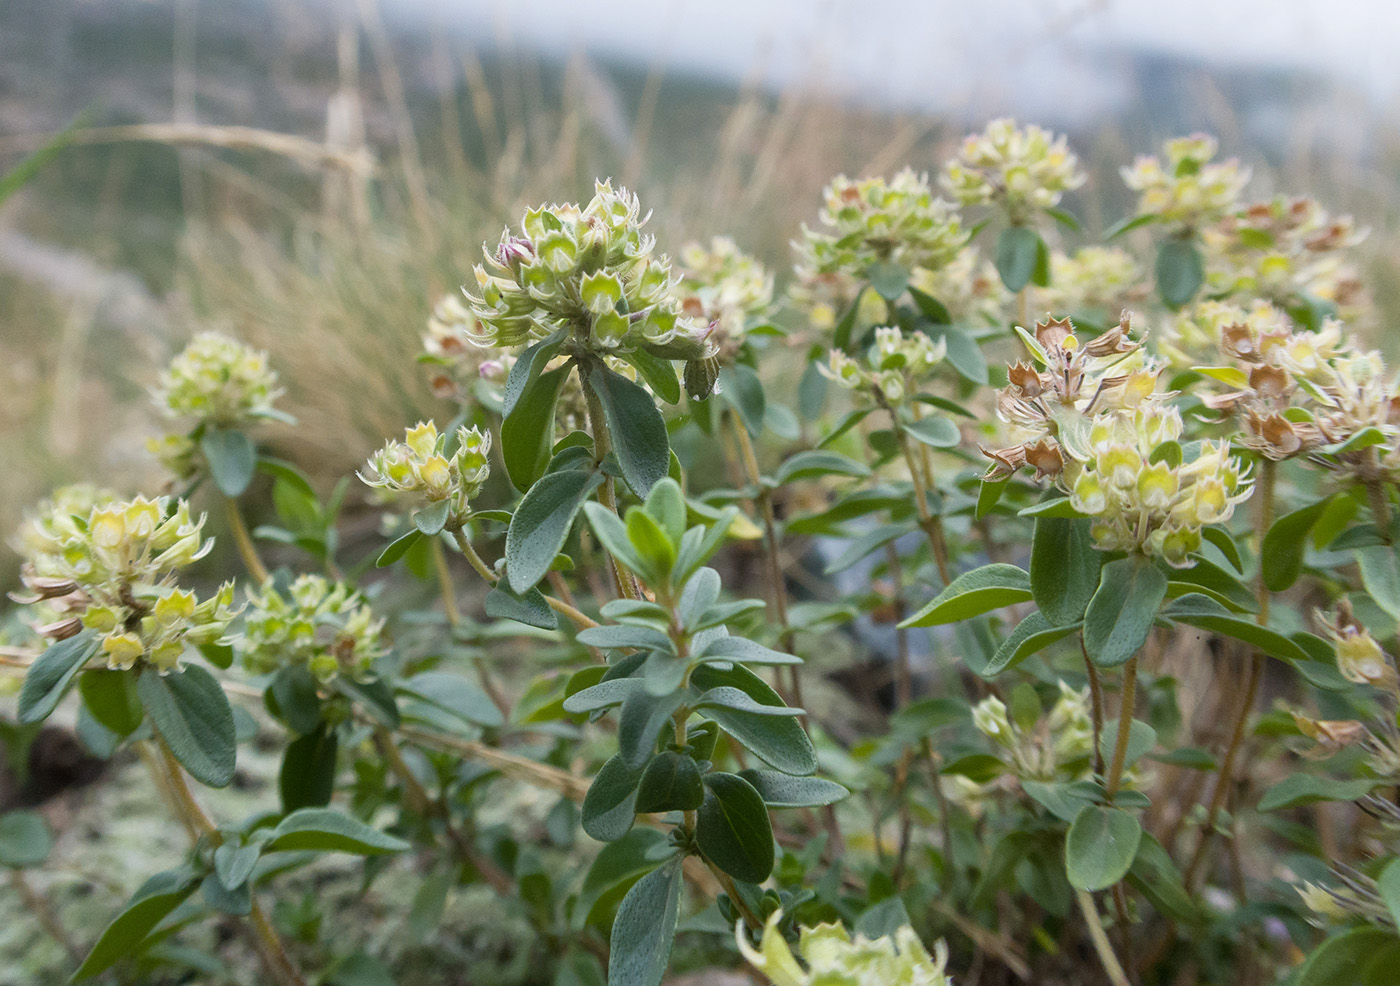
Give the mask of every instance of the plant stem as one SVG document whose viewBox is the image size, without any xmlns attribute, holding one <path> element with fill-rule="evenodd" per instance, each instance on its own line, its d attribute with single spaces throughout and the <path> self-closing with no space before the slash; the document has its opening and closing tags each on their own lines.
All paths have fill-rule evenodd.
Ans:
<svg viewBox="0 0 1400 986">
<path fill-rule="evenodd" d="M 461 617 L 455 596 L 455 586 L 441 541 L 435 536 L 429 539 L 431 552 L 438 580 L 445 615 L 449 625 L 454 626 L 460 622 Z"/>
<path fill-rule="evenodd" d="M 738 892 L 736 885 L 731 877 L 706 859 L 706 864 L 721 886 L 729 896 L 735 907 L 740 913 L 746 925 L 755 932 L 761 931 L 764 927 L 764 923 L 748 906 Z"/>
<path fill-rule="evenodd" d="M 1106 779 L 1105 790 L 1110 802 L 1116 794 L 1121 784 L 1133 719 L 1138 661 L 1135 655 L 1124 666 L 1117 735 L 1113 757 Z"/>
<path fill-rule="evenodd" d="M 148 763 L 156 764 L 163 775 L 164 786 L 178 815 L 189 830 L 217 845 L 221 842 L 222 838 L 213 821 L 195 799 L 184 777 L 183 769 L 163 739 L 157 734 L 155 742 L 160 759 L 151 758 Z M 281 939 L 254 896 L 252 896 L 249 918 L 262 959 L 273 979 L 283 986 L 306 986 L 306 982 L 293 963 Z"/>
<path fill-rule="evenodd" d="M 489 585 L 494 586 L 500 581 L 473 547 L 461 528 L 455 528 L 451 533 L 457 545 L 472 567 Z M 567 617 L 581 628 L 596 627 L 598 623 L 571 605 L 552 596 L 542 593 L 547 604 L 554 610 Z"/>
<path fill-rule="evenodd" d="M 888 414 L 901 451 L 911 475 L 920 527 L 924 530 L 941 580 L 946 587 L 951 581 L 951 572 L 946 541 L 943 530 L 941 517 L 932 514 L 927 501 L 927 491 L 919 461 L 896 411 L 881 395 L 877 395 L 877 400 Z"/>
<path fill-rule="evenodd" d="M 1091 693 L 1092 732 L 1094 772 L 1101 777 L 1105 774 L 1101 745 L 1104 711 L 1102 687 L 1097 668 L 1089 657 L 1082 633 L 1079 636 Z"/>
<path fill-rule="evenodd" d="M 1184 883 L 1188 892 L 1194 892 L 1204 859 L 1233 778 L 1235 761 L 1243 742 L 1247 719 L 1255 703 L 1265 664 L 1265 656 L 1257 651 L 1252 657 L 1244 688 L 1240 691 L 1240 701 L 1236 709 L 1230 740 L 1222 761 L 1200 836 L 1185 872 Z M 1258 487 L 1259 507 L 1256 519 L 1256 551 L 1262 555 L 1262 543 L 1273 521 L 1277 463 L 1265 457 L 1262 461 Z M 1270 593 L 1263 582 L 1262 564 L 1256 587 L 1257 608 L 1256 623 L 1262 626 L 1268 624 Z"/>
<path fill-rule="evenodd" d="M 260 585 L 268 580 L 269 574 L 254 545 L 235 499 L 223 496 L 226 517 L 228 525 L 245 568 L 254 581 Z"/>
<path fill-rule="evenodd" d="M 1086 890 L 1076 890 L 1076 899 L 1087 926 L 1092 943 L 1106 974 L 1113 986 L 1131 986 L 1122 966 L 1113 950 L 1092 897 Z"/>
<path fill-rule="evenodd" d="M 912 700 L 912 674 L 908 630 L 898 626 L 904 618 L 902 567 L 896 545 L 892 542 L 886 545 L 887 567 L 893 586 L 893 601 L 896 626 L 896 651 L 895 704 L 897 709 L 905 708 Z"/>
<path fill-rule="evenodd" d="M 770 610 L 773 620 L 780 629 L 780 649 L 792 654 L 794 643 L 794 635 L 789 621 L 785 571 L 781 563 L 779 535 L 772 499 L 772 491 L 762 483 L 761 472 L 753 445 L 743 422 L 733 412 L 724 412 L 731 425 L 731 429 L 736 438 L 747 479 L 757 490 L 757 502 L 764 520 L 765 555 L 770 586 Z M 788 697 L 793 706 L 804 707 L 800 678 L 796 666 L 789 666 Z"/>
</svg>

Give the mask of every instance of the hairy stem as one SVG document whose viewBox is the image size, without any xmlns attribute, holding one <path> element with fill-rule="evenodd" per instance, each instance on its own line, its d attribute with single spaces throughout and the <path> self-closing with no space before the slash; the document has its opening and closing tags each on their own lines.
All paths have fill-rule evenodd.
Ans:
<svg viewBox="0 0 1400 986">
<path fill-rule="evenodd" d="M 1076 899 L 1087 926 L 1092 944 L 1105 972 L 1113 986 L 1130 986 L 1129 980 L 1110 943 L 1092 897 L 1087 891 L 1076 890 Z"/>
<path fill-rule="evenodd" d="M 924 475 L 916 453 L 895 409 L 877 393 L 877 400 L 887 412 L 900 449 L 911 476 L 920 528 L 925 532 L 940 578 L 945 586 L 951 582 L 951 570 L 941 517 L 933 515 L 928 505 L 928 493 L 924 480 Z"/>
<path fill-rule="evenodd" d="M 1253 656 L 1235 713 L 1230 740 L 1222 761 L 1200 836 L 1186 870 L 1184 881 L 1187 891 L 1194 892 L 1221 811 L 1233 779 L 1235 762 L 1243 743 L 1246 723 L 1255 703 L 1265 664 L 1264 654 L 1256 652 Z M 1259 507 L 1256 518 L 1256 552 L 1262 554 L 1262 543 L 1273 521 L 1277 463 L 1265 457 L 1262 461 L 1257 493 Z M 1263 582 L 1262 565 L 1255 586 L 1258 605 L 1256 624 L 1267 625 L 1269 615 L 1270 593 Z"/>
<path fill-rule="evenodd" d="M 254 581 L 260 585 L 268 580 L 269 574 L 256 549 L 235 499 L 224 496 L 223 500 L 227 522 L 239 554 L 245 568 Z"/>
<path fill-rule="evenodd" d="M 1104 774 L 1104 765 L 1101 746 L 1101 740 L 1104 716 L 1104 708 L 1102 687 L 1097 668 L 1089 656 L 1081 632 L 1080 641 L 1090 688 L 1091 700 L 1093 754 L 1094 772 L 1101 778 Z"/>
<path fill-rule="evenodd" d="M 435 536 L 428 539 L 439 586 L 445 616 L 449 624 L 454 626 L 460 622 L 461 616 L 455 597 L 455 586 L 441 541 Z"/>
<path fill-rule="evenodd" d="M 1124 666 L 1117 734 L 1113 756 L 1106 779 L 1105 788 L 1109 801 L 1113 799 L 1120 787 L 1130 738 L 1134 710 L 1138 659 L 1135 655 Z"/>
</svg>

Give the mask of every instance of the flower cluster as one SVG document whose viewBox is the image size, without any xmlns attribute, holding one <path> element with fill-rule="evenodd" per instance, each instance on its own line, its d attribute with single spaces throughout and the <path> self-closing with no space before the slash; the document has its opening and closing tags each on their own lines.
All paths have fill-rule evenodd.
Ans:
<svg viewBox="0 0 1400 986">
<path fill-rule="evenodd" d="M 683 310 L 688 317 L 714 326 L 718 359 L 729 363 L 743 343 L 749 323 L 766 317 L 772 306 L 774 278 L 760 262 L 740 250 L 731 238 L 719 236 L 712 239 L 708 247 L 698 243 L 686 244 L 678 254 L 684 275 L 681 284 Z"/>
<path fill-rule="evenodd" d="M 998 415 L 1021 439 L 1015 444 L 995 450 L 981 449 L 993 462 L 989 478 L 1007 477 L 1026 465 L 1035 469 L 1037 479 L 1060 475 L 1069 459 L 1084 459 L 1089 454 L 1087 437 L 1095 414 L 1125 408 L 1136 408 L 1155 394 L 1159 369 L 1143 353 L 1139 343 L 1130 338 L 1131 322 L 1126 314 L 1122 323 L 1082 345 L 1069 318 L 1037 323 L 1034 337 L 1023 335 L 1033 359 L 1044 369 L 1019 361 L 1008 369 L 1008 386 L 998 393 Z"/>
<path fill-rule="evenodd" d="M 860 279 L 875 263 L 890 262 L 911 272 L 918 268 L 936 269 L 954 260 L 968 239 L 951 204 L 935 197 L 926 177 L 906 168 L 889 181 L 873 178 L 856 181 L 840 175 L 824 190 L 824 205 L 820 215 L 823 224 L 834 229 L 829 235 L 803 226 L 801 239 L 792 244 L 798 255 L 797 274 L 799 281 L 811 281 L 824 274 L 841 273 Z"/>
<path fill-rule="evenodd" d="M 942 179 L 943 186 L 963 205 L 995 204 L 1005 209 L 1012 225 L 1027 225 L 1036 212 L 1057 206 L 1064 192 L 1079 188 L 1086 179 L 1064 136 L 1057 136 L 1035 125 L 1018 128 L 1014 120 L 1005 118 L 992 121 L 982 133 L 965 136 L 956 158 L 947 164 Z"/>
<path fill-rule="evenodd" d="M 384 621 L 375 619 L 369 606 L 357 592 L 341 582 L 332 582 L 319 575 L 301 575 L 283 592 L 271 579 L 258 590 L 249 590 L 242 634 L 234 643 L 246 667 L 257 673 L 271 672 L 288 665 L 304 665 L 318 680 L 327 681 L 341 674 L 361 679 L 370 671 L 373 661 L 386 652 L 381 639 Z"/>
<path fill-rule="evenodd" d="M 1093 728 L 1086 690 L 1077 690 L 1060 680 L 1058 698 L 1048 715 L 1040 717 L 1036 723 L 1023 728 L 1010 720 L 1005 704 L 998 697 L 990 696 L 973 707 L 972 714 L 974 725 L 1007 752 L 1016 775 L 1023 780 L 1051 780 L 1063 773 L 1065 779 L 1077 779 L 1088 769 L 1093 750 Z"/>
<path fill-rule="evenodd" d="M 1146 293 L 1140 264 L 1127 252 L 1117 247 L 1086 246 L 1069 255 L 1057 250 L 1051 253 L 1051 286 L 1043 292 L 1043 302 L 1053 310 L 1077 313 L 1092 311 L 1111 313 L 1115 318 L 1122 309 L 1141 303 Z"/>
<path fill-rule="evenodd" d="M 1267 299 L 1284 306 L 1301 297 L 1310 297 L 1342 306 L 1354 305 L 1361 291 L 1357 271 L 1345 262 L 1344 251 L 1360 242 L 1365 235 L 1349 216 L 1333 218 L 1313 199 L 1281 197 L 1248 206 L 1202 232 L 1209 260 L 1208 283 L 1211 295 Z"/>
<path fill-rule="evenodd" d="M 469 501 L 477 495 L 489 474 L 490 433 L 477 428 L 460 428 L 456 434 L 456 451 L 448 454 L 446 434 L 439 434 L 434 423 L 429 420 L 407 429 L 404 442 L 389 441 L 369 458 L 366 471 L 358 477 L 369 486 L 392 493 L 421 496 L 430 503 L 449 502 L 448 527 L 460 526 L 470 514 Z"/>
<path fill-rule="evenodd" d="M 1128 188 L 1139 193 L 1138 214 L 1155 216 L 1159 221 L 1185 229 L 1196 230 L 1222 219 L 1238 209 L 1239 197 L 1251 174 L 1234 159 L 1218 163 L 1210 163 L 1218 150 L 1216 139 L 1198 134 L 1169 140 L 1165 143 L 1166 165 L 1156 156 L 1140 156 L 1131 168 L 1121 169 L 1122 177 Z"/>
<path fill-rule="evenodd" d="M 1176 369 L 1189 369 L 1204 365 L 1214 365 L 1226 358 L 1221 348 L 1226 327 L 1244 325 L 1256 336 L 1289 335 L 1291 323 L 1286 313 L 1266 301 L 1257 301 L 1248 307 L 1209 299 L 1197 302 L 1180 310 L 1174 317 L 1166 321 L 1156 340 L 1156 350 Z"/>
<path fill-rule="evenodd" d="M 197 335 L 162 373 L 153 395 L 157 404 L 168 417 L 190 419 L 222 427 L 234 427 L 273 415 L 273 402 L 281 393 L 276 372 L 269 367 L 266 353 L 247 346 L 218 332 L 208 331 Z"/>
<path fill-rule="evenodd" d="M 172 432 L 148 439 L 147 448 L 173 476 L 182 481 L 192 480 L 206 468 L 197 438 L 202 428 L 237 428 L 265 418 L 281 417 L 272 404 L 281 393 L 276 372 L 269 367 L 267 355 L 213 330 L 198 334 L 161 374 L 152 396 L 165 417 L 195 422 L 190 432 Z"/>
<path fill-rule="evenodd" d="M 459 397 L 478 379 L 490 380 L 504 360 L 506 373 L 513 359 L 510 355 L 476 343 L 483 332 L 459 293 L 442 296 L 428 320 L 428 332 L 422 337 L 423 349 L 418 360 L 430 367 L 430 385 L 434 395 L 450 398 Z"/>
<path fill-rule="evenodd" d="M 1201 546 L 1201 527 L 1229 520 L 1235 505 L 1248 497 L 1253 487 L 1240 461 L 1228 454 L 1228 443 L 1201 442 L 1199 454 L 1188 463 L 1180 458 L 1181 417 L 1177 409 L 1154 402 L 1134 411 L 1120 411 L 1098 417 L 1089 434 L 1090 454 L 1067 484 L 1074 509 L 1093 517 L 1093 535 L 1101 550 L 1135 552 L 1158 557 L 1175 567 L 1189 564 L 1189 554 Z"/>
<path fill-rule="evenodd" d="M 645 221 L 637 198 L 600 181 L 593 199 L 583 208 L 575 204 L 543 206 L 527 211 L 517 235 L 505 230 L 495 253 L 475 268 L 476 290 L 464 289 L 473 321 L 464 322 L 467 339 L 479 346 L 513 349 L 562 330 L 571 333 L 578 347 L 601 354 L 630 352 L 639 349 L 667 359 L 697 359 L 710 354 L 709 327 L 685 317 L 668 257 L 654 251 L 654 239 L 640 232 Z"/>
<path fill-rule="evenodd" d="M 201 538 L 203 518 L 192 519 L 184 499 L 172 506 L 166 498 L 115 501 L 83 489 L 57 493 L 23 529 L 20 540 L 26 556 L 21 579 L 33 595 L 23 601 L 44 604 L 59 618 L 37 629 L 51 639 L 65 639 L 87 628 L 101 635 L 101 648 L 110 668 L 129 668 L 142 660 L 164 672 L 175 668 L 187 645 L 211 644 L 223 637 L 232 618 L 233 584 L 228 582 L 204 602 L 175 584 L 173 573 L 207 554 L 214 542 Z M 86 498 L 93 502 L 85 517 L 68 512 Z"/>
<path fill-rule="evenodd" d="M 872 939 L 858 933 L 853 940 L 842 925 L 833 923 L 801 928 L 797 952 L 806 967 L 799 963 L 779 929 L 782 911 L 775 911 L 767 920 L 758 950 L 751 947 L 741 925 L 736 931 L 737 943 L 745 959 L 776 986 L 886 986 L 897 983 L 901 986 L 947 986 L 951 982 L 946 975 L 947 947 L 942 941 L 937 942 L 932 956 L 908 924 L 898 928 L 893 935 Z"/>
<path fill-rule="evenodd" d="M 936 342 L 922 332 L 913 332 L 907 336 L 898 327 L 879 327 L 874 330 L 875 341 L 862 362 L 835 348 L 830 352 L 828 365 L 817 364 L 818 371 L 844 388 L 872 391 L 886 404 L 895 405 L 918 394 L 920 384 L 946 356 L 946 343 L 943 339 Z"/>
</svg>

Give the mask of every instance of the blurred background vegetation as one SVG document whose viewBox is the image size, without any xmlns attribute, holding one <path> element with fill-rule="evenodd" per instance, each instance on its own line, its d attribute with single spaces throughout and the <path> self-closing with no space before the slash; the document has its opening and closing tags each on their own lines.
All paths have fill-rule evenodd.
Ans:
<svg viewBox="0 0 1400 986">
<path fill-rule="evenodd" d="M 782 286 L 792 236 L 816 215 L 820 191 L 833 175 L 937 169 L 962 134 L 1007 113 L 1068 133 L 1091 178 L 1067 203 L 1092 238 L 1132 208 L 1116 169 L 1171 136 L 1205 129 L 1255 170 L 1254 193 L 1308 193 L 1372 230 L 1360 252 L 1375 301 L 1375 343 L 1397 355 L 1392 323 L 1400 302 L 1400 138 L 1375 42 L 1396 15 L 1377 4 L 1335 3 L 1361 27 L 1341 39 L 1311 28 L 1304 2 L 1215 5 L 1253 9 L 1259 29 L 1294 24 L 1292 46 L 1258 58 L 1260 37 L 1204 37 L 1197 47 L 1154 36 L 1127 3 L 1002 0 L 982 4 L 780 1 L 747 5 L 768 17 L 765 40 L 730 2 L 485 3 L 396 0 L 0 0 L 0 175 L 77 121 L 70 143 L 0 209 L 0 532 L 12 531 L 24 507 L 61 482 L 97 480 L 129 492 L 156 490 L 163 478 L 144 441 L 157 430 L 147 392 L 161 366 L 196 330 L 215 327 L 270 350 L 300 427 L 266 429 L 275 453 L 302 463 L 324 494 L 372 450 L 422 416 L 451 417 L 415 360 L 432 305 L 467 279 L 483 245 L 533 202 L 588 198 L 594 177 L 609 176 L 639 192 L 663 250 L 723 232 L 774 268 Z M 54 825 L 81 838 L 101 829 L 112 854 L 59 877 L 96 926 L 105 920 L 151 837 L 150 791 L 137 787 L 72 806 L 73 817 Z M 525 982 L 531 957 L 510 947 L 511 930 L 466 897 L 453 903 L 460 955 L 471 955 L 479 982 Z M 0 920 L 0 984 L 32 982 L 56 957 L 33 948 L 32 927 Z M 421 950 L 424 977 L 452 965 L 414 936 L 407 902 L 382 900 L 384 912 L 410 917 L 372 926 L 375 945 L 394 949 L 404 970 Z M 1357 63 L 1293 56 L 1312 39 L 1353 44 Z M 16 557 L 0 542 L 0 589 L 15 584 Z M 705 8 L 713 19 L 691 37 L 682 14 Z M 1212 5 L 1190 1 L 1172 5 L 1182 21 Z M 114 891 L 83 906 L 87 886 L 106 881 Z M 504 805 L 501 816 L 536 817 L 538 806 Z M 254 758 L 244 769 L 262 776 L 274 768 Z M 484 970 L 482 955 L 500 955 L 500 969 Z M 296 899 L 278 919 L 295 925 Z M 242 810 L 236 791 L 224 814 Z"/>
<path fill-rule="evenodd" d="M 56 483 L 99 476 L 120 487 L 149 489 L 159 480 L 143 441 L 151 426 L 145 393 L 159 365 L 199 328 L 214 326 L 271 349 L 302 427 L 273 438 L 328 485 L 408 421 L 443 411 L 413 359 L 432 304 L 467 279 L 481 243 L 533 202 L 587 197 L 594 176 L 610 176 L 640 192 L 663 248 L 725 232 L 781 273 L 790 263 L 788 244 L 832 174 L 936 168 L 960 135 L 1006 113 L 1068 131 L 1092 178 L 1070 203 L 1092 236 L 1131 207 L 1116 168 L 1175 134 L 1207 129 L 1254 168 L 1258 190 L 1312 192 L 1331 210 L 1353 212 L 1373 231 L 1364 250 L 1383 325 L 1400 302 L 1394 226 L 1400 142 L 1378 95 L 1385 78 L 1332 72 L 1284 47 L 1275 59 L 1231 60 L 1230 51 L 1141 37 L 1152 25 L 1110 4 L 999 0 L 978 19 L 941 4 L 872 3 L 851 35 L 852 4 L 766 4 L 768 39 L 741 36 L 709 60 L 684 45 L 686 4 L 592 4 L 586 20 L 570 5 L 438 4 L 269 0 L 8 0 L 0 5 L 0 169 L 8 168 L 77 119 L 85 130 L 0 211 L 0 530 L 11 530 L 22 508 Z M 736 4 L 719 4 L 700 25 L 720 38 Z M 794 40 L 811 64 L 779 72 Z M 1307 5 L 1271 5 L 1275 21 Z"/>
</svg>

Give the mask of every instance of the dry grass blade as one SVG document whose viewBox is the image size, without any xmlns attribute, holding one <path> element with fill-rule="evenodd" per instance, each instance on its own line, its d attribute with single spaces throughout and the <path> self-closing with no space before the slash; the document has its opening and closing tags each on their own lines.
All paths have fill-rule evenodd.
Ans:
<svg viewBox="0 0 1400 986">
<path fill-rule="evenodd" d="M 72 131 L 68 138 L 73 144 L 96 144 L 141 141 L 181 146 L 199 146 L 274 154 L 310 168 L 335 168 L 362 175 L 371 175 L 376 169 L 375 157 L 367 148 L 346 149 L 333 147 L 299 136 L 243 126 L 219 126 L 189 123 L 159 123 L 89 128 Z M 44 146 L 60 135 L 53 133 L 41 133 L 0 138 L 0 154 L 28 152 Z"/>
</svg>

